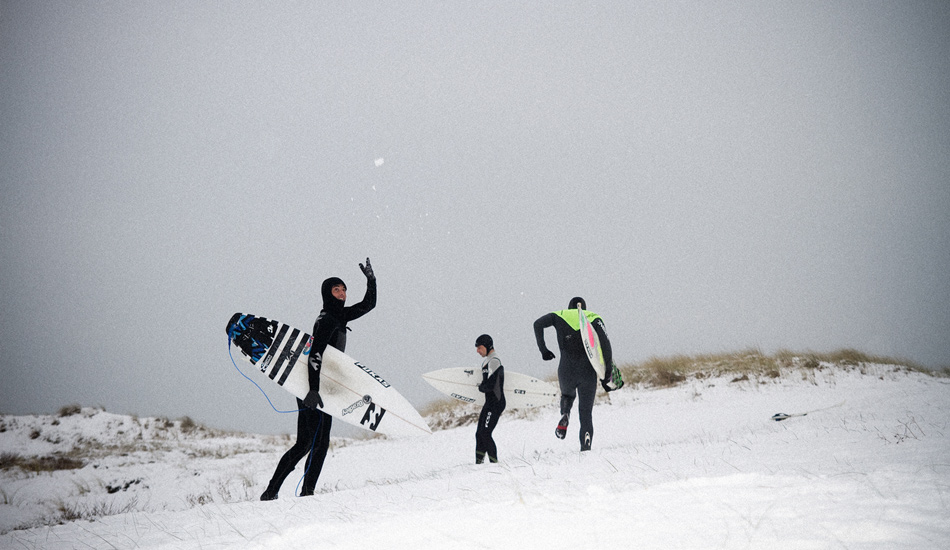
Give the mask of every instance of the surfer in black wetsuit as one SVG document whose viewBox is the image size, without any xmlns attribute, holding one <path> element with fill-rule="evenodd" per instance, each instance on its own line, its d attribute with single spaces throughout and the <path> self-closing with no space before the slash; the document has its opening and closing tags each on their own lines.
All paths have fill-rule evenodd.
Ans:
<svg viewBox="0 0 950 550">
<path fill-rule="evenodd" d="M 480 413 L 476 433 L 476 464 L 482 464 L 487 457 L 492 464 L 498 462 L 496 445 L 493 439 L 492 434 L 506 405 L 504 393 L 504 368 L 494 350 L 492 338 L 486 334 L 478 336 L 475 342 L 477 353 L 484 358 L 481 368 L 482 374 L 482 381 L 477 388 L 485 395 L 485 402 Z"/>
<path fill-rule="evenodd" d="M 581 451 L 590 451 L 593 434 L 592 411 L 597 385 L 597 375 L 585 352 L 581 338 L 577 307 L 580 303 L 599 338 L 607 371 L 601 383 L 607 391 L 614 389 L 607 384 L 612 380 L 613 363 L 611 346 L 605 330 L 603 321 L 599 315 L 586 311 L 586 302 L 580 297 L 571 298 L 568 309 L 552 312 L 541 317 L 534 322 L 534 329 L 538 347 L 544 360 L 552 360 L 556 356 L 546 346 L 544 338 L 544 329 L 553 326 L 556 331 L 558 344 L 561 356 L 558 368 L 558 377 L 561 394 L 560 411 L 562 416 L 556 428 L 555 435 L 560 439 L 564 439 L 574 401 L 578 398 L 578 414 L 580 421 L 579 435 Z"/>
<path fill-rule="evenodd" d="M 376 279 L 368 257 L 365 264 L 359 265 L 367 280 L 367 288 L 362 301 L 352 306 L 345 306 L 346 286 L 342 280 L 336 277 L 327 278 L 322 284 L 321 291 L 323 306 L 313 328 L 313 338 L 308 363 L 309 384 L 310 390 L 304 400 L 297 399 L 298 413 L 296 442 L 281 458 L 265 492 L 260 496 L 261 500 L 275 500 L 283 482 L 303 456 L 310 454 L 300 496 L 308 496 L 313 494 L 328 451 L 332 417 L 317 408 L 323 405 L 319 392 L 322 356 L 328 344 L 341 351 L 345 351 L 347 323 L 364 315 L 375 307 L 377 295 Z"/>
</svg>

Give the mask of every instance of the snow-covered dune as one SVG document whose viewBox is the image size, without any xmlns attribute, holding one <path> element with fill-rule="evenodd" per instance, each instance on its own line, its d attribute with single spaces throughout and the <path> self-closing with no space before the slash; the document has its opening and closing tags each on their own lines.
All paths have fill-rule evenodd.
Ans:
<svg viewBox="0 0 950 550">
<path fill-rule="evenodd" d="M 300 469 L 288 479 L 276 502 L 257 501 L 281 453 L 292 443 L 285 437 L 219 433 L 177 421 L 134 418 L 88 408 L 67 417 L 37 416 L 1 417 L 0 548 L 413 548 L 471 548 L 570 549 L 620 545 L 625 548 L 950 548 L 950 380 L 881 364 L 848 369 L 789 370 L 777 378 L 732 381 L 732 376 L 692 380 L 673 388 L 649 390 L 629 387 L 597 400 L 593 452 L 580 453 L 574 424 L 566 441 L 557 440 L 553 433 L 558 414 L 554 408 L 503 416 L 495 433 L 501 463 L 474 466 L 474 427 L 466 426 L 408 439 L 336 440 L 314 497 L 294 497 Z M 72 469 L 44 471 L 32 457 L 60 457 L 77 461 Z M 808 414 L 774 422 L 774 413 Z"/>
</svg>

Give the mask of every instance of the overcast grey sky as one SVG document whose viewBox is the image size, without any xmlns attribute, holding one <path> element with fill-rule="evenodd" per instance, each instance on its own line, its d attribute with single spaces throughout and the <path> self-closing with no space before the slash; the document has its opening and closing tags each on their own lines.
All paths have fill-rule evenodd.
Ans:
<svg viewBox="0 0 950 550">
<path fill-rule="evenodd" d="M 341 276 L 357 301 L 366 287 L 358 263 L 371 256 L 380 283 L 378 308 L 351 325 L 348 353 L 379 371 L 419 407 L 441 397 L 418 376 L 441 367 L 477 365 L 474 338 L 488 331 L 508 369 L 547 377 L 557 362 L 542 362 L 533 340 L 532 321 L 580 294 L 604 318 L 620 362 L 683 353 L 781 349 L 827 351 L 847 347 L 914 360 L 932 368 L 950 364 L 950 4 L 942 1 L 688 2 L 99 2 L 3 0 L 0 11 L 0 413 L 52 413 L 65 404 L 103 405 L 112 412 L 191 417 L 216 427 L 265 432 L 292 430 L 294 415 L 277 415 L 230 363 L 224 326 L 235 311 L 274 317 L 309 330 L 320 307 L 319 284 L 327 276 Z M 294 401 L 274 386 L 270 396 L 288 409 Z"/>
</svg>

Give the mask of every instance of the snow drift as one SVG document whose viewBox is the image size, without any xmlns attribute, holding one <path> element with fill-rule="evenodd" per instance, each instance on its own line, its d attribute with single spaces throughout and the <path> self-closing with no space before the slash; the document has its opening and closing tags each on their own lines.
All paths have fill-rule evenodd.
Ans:
<svg viewBox="0 0 950 550">
<path fill-rule="evenodd" d="M 555 439 L 556 408 L 533 409 L 528 415 L 507 411 L 495 432 L 501 463 L 474 466 L 474 427 L 444 429 L 429 436 L 400 439 L 336 439 L 314 497 L 294 497 L 300 469 L 287 480 L 276 502 L 257 501 L 280 455 L 292 442 L 286 437 L 215 432 L 183 421 L 133 418 L 88 408 L 69 416 L 4 416 L 0 422 L 0 548 L 346 548 L 368 546 L 395 548 L 588 548 L 603 545 L 643 548 L 950 548 L 950 380 L 886 365 L 863 365 L 857 368 L 792 369 L 775 378 L 739 380 L 726 376 L 690 380 L 673 388 L 653 390 L 631 387 L 597 399 L 593 452 L 579 453 L 575 425 L 565 441 Z M 45 470 L 41 458 L 75 460 L 65 469 Z M 779 422 L 772 420 L 774 413 L 808 413 Z"/>
</svg>

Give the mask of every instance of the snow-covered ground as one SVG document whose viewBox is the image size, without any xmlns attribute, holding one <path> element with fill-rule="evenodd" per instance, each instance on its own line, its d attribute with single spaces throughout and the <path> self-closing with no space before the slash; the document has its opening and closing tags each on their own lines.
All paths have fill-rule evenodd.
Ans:
<svg viewBox="0 0 950 550">
<path fill-rule="evenodd" d="M 276 502 L 257 501 L 289 438 L 180 430 L 177 423 L 115 415 L 90 408 L 70 417 L 1 417 L 0 450 L 8 463 L 14 457 L 45 456 L 83 446 L 100 451 L 84 468 L 35 473 L 7 466 L 0 475 L 0 548 L 136 548 L 145 549 L 274 548 L 410 548 L 414 550 L 456 548 L 574 549 L 581 548 L 867 548 L 950 549 L 950 381 L 885 365 L 849 369 L 793 370 L 776 379 L 731 381 L 730 377 L 693 380 L 675 388 L 652 390 L 629 388 L 597 398 L 593 452 L 579 453 L 575 422 L 566 441 L 557 440 L 553 433 L 558 414 L 554 408 L 536 409 L 527 415 L 505 414 L 495 432 L 501 463 L 474 466 L 474 427 L 470 425 L 409 439 L 336 440 L 314 497 L 294 497 L 300 467 L 288 480 Z M 10 529 L 51 518 L 103 514 L 117 514 L 25 529 Z M 775 422 L 773 413 L 810 413 Z"/>
</svg>

